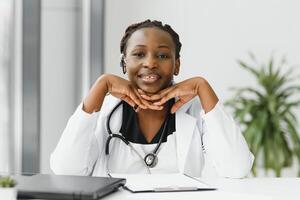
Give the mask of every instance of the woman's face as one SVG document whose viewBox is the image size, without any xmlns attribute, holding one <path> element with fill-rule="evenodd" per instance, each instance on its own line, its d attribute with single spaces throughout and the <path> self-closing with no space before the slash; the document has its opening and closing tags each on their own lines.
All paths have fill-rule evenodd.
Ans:
<svg viewBox="0 0 300 200">
<path fill-rule="evenodd" d="M 133 33 L 127 42 L 126 54 L 124 59 L 129 80 L 136 86 L 144 91 L 144 92 L 152 94 L 157 92 L 169 86 L 173 79 L 173 75 L 176 71 L 177 74 L 179 70 L 180 63 L 179 59 L 175 59 L 175 45 L 170 34 L 169 33 L 154 27 L 144 28 L 138 30 Z"/>
</svg>

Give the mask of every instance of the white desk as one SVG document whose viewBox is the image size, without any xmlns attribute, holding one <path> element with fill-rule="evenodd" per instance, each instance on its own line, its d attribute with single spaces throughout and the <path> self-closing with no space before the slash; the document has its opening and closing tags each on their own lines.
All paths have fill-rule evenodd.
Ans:
<svg viewBox="0 0 300 200">
<path fill-rule="evenodd" d="M 155 193 L 131 193 L 128 191 L 123 189 L 108 196 L 103 199 L 108 200 L 123 200 L 128 199 L 132 200 L 139 199 L 148 200 L 162 199 L 166 200 L 170 199 L 174 200 L 175 199 L 190 200 L 199 199 L 203 200 L 220 199 L 224 200 L 225 199 L 236 200 L 234 199 L 243 200 L 265 200 L 273 199 L 277 200 L 281 199 L 288 200 L 300 200 L 300 178 L 249 178 L 247 179 L 202 179 L 208 183 L 213 184 L 218 188 L 218 190 L 212 191 L 183 192 Z"/>
</svg>

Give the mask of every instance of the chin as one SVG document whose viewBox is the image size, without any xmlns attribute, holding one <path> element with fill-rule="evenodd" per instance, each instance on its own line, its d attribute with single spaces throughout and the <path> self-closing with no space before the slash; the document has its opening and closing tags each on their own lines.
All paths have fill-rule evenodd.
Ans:
<svg viewBox="0 0 300 200">
<path fill-rule="evenodd" d="M 146 93 L 149 94 L 155 94 L 162 90 L 161 88 L 155 88 L 149 87 L 145 87 L 141 86 L 143 87 L 138 87 Z"/>
</svg>

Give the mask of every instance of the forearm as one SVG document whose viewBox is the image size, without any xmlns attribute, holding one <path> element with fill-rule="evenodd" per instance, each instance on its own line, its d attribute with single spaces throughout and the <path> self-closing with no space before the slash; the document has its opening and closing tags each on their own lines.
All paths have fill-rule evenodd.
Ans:
<svg viewBox="0 0 300 200">
<path fill-rule="evenodd" d="M 85 112 L 90 113 L 96 112 L 100 110 L 103 103 L 105 97 L 108 91 L 107 80 L 109 75 L 103 74 L 105 75 L 100 76 L 94 84 L 90 90 L 89 93 L 83 102 L 83 108 L 82 108 Z"/>
<path fill-rule="evenodd" d="M 206 113 L 213 109 L 217 103 L 218 102 L 218 98 L 217 96 L 209 84 L 206 80 L 200 77 L 199 77 L 197 82 L 198 82 L 197 86 L 197 90 L 198 96 L 200 99 L 201 104 L 205 112 Z"/>
</svg>

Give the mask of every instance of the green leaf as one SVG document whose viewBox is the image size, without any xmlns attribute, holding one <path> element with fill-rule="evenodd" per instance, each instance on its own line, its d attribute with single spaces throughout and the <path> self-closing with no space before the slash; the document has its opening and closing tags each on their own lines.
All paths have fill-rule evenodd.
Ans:
<svg viewBox="0 0 300 200">
<path fill-rule="evenodd" d="M 225 105 L 233 109 L 234 116 L 237 121 L 244 126 L 243 133 L 251 151 L 256 157 L 262 153 L 265 170 L 270 169 L 274 170 L 276 176 L 280 176 L 282 168 L 291 166 L 294 155 L 297 159 L 297 161 L 300 165 L 300 143 L 299 134 L 296 128 L 298 124 L 297 119 L 292 109 L 299 108 L 300 104 L 300 100 L 296 99 L 295 95 L 299 94 L 300 86 L 293 82 L 295 77 L 299 76 L 294 74 L 293 68 L 281 67 L 287 63 L 284 56 L 277 66 L 272 55 L 266 63 L 259 64 L 253 53 L 249 53 L 249 56 L 254 63 L 254 66 L 238 59 L 239 66 L 246 70 L 255 77 L 259 85 L 259 89 L 250 87 L 234 88 L 234 96 L 227 101 Z M 256 161 L 251 171 L 256 175 Z M 288 142 L 287 138 L 291 138 L 291 142 Z"/>
<path fill-rule="evenodd" d="M 14 187 L 16 184 L 15 180 L 10 177 L 0 177 L 0 187 Z"/>
<path fill-rule="evenodd" d="M 259 76 L 259 72 L 257 71 L 251 67 L 247 65 L 247 64 L 240 60 L 238 60 L 239 65 L 245 69 L 252 73 L 257 77 Z"/>
</svg>

